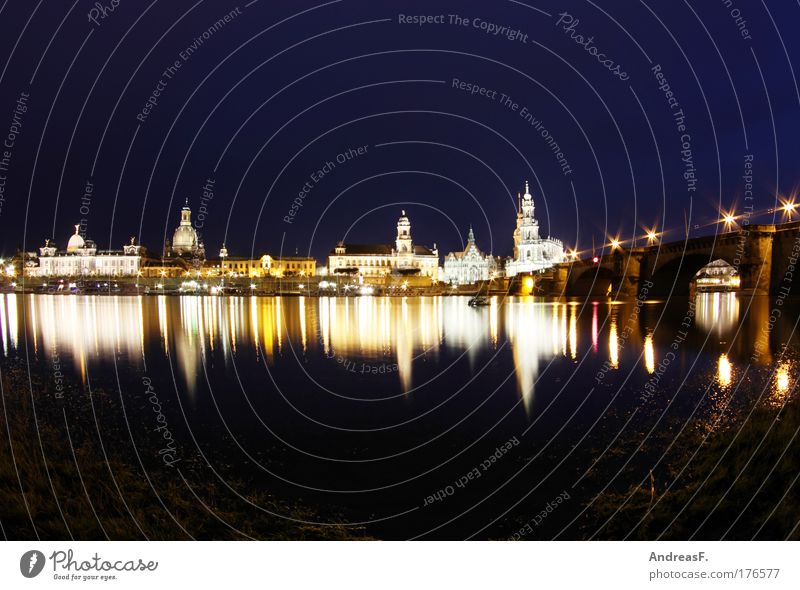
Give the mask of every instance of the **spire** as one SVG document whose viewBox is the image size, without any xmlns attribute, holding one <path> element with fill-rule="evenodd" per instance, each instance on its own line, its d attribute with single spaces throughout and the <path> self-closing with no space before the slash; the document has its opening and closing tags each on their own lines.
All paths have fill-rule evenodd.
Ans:
<svg viewBox="0 0 800 590">
<path fill-rule="evenodd" d="M 474 233 L 471 224 L 470 225 L 468 235 L 468 243 L 472 245 L 475 241 Z"/>
<path fill-rule="evenodd" d="M 75 235 L 78 235 L 79 233 L 80 224 L 77 224 L 73 227 L 75 227 Z"/>
<path fill-rule="evenodd" d="M 525 182 L 525 192 L 526 194 L 530 194 L 529 188 L 529 184 L 527 180 Z"/>
</svg>

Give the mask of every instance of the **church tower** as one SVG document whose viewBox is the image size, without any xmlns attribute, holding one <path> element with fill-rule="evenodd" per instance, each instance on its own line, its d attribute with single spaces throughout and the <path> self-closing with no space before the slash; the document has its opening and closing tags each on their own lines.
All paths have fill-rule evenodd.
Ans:
<svg viewBox="0 0 800 590">
<path fill-rule="evenodd" d="M 529 185 L 526 180 L 525 187 L 525 193 L 520 200 L 517 217 L 517 226 L 514 233 L 515 252 L 514 255 L 516 260 L 531 260 L 535 257 L 533 251 L 529 246 L 539 241 L 539 224 L 534 215 L 535 208 L 532 196 L 529 190 Z"/>
<path fill-rule="evenodd" d="M 404 210 L 403 210 L 397 224 L 396 252 L 401 255 L 411 254 L 413 252 L 410 226 L 410 222 Z"/>
<path fill-rule="evenodd" d="M 526 180 L 524 196 L 518 198 L 518 208 L 514 238 L 514 258 L 506 263 L 506 276 L 514 276 L 520 273 L 527 273 L 548 268 L 565 260 L 565 256 L 562 243 L 558 240 L 551 238 L 541 239 L 539 231 L 539 223 L 534 214 L 535 209 L 528 182 Z"/>
</svg>

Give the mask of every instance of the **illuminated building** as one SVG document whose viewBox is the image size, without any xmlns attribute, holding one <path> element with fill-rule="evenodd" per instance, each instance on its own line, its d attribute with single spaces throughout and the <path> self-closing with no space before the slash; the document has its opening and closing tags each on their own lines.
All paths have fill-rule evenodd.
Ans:
<svg viewBox="0 0 800 590">
<path fill-rule="evenodd" d="M 695 275 L 694 280 L 698 291 L 726 291 L 735 290 L 740 287 L 740 278 L 735 268 L 725 261 L 721 259 L 717 259 L 704 267 Z"/>
<path fill-rule="evenodd" d="M 191 219 L 191 211 L 188 205 L 188 197 L 182 210 L 179 225 L 174 231 L 171 246 L 168 241 L 165 245 L 165 257 L 183 257 L 195 260 L 203 260 L 205 257 L 205 250 L 197 232 L 193 226 Z"/>
<path fill-rule="evenodd" d="M 226 246 L 223 244 L 220 254 L 218 271 L 225 276 L 241 276 L 254 278 L 267 277 L 314 276 L 316 272 L 316 261 L 313 257 L 291 256 L 275 258 L 268 254 L 264 254 L 260 258 L 244 257 L 233 257 L 229 255 Z"/>
<path fill-rule="evenodd" d="M 289 276 L 314 276 L 316 273 L 316 260 L 311 257 L 293 256 L 274 258 L 269 255 L 265 255 L 262 259 L 265 270 L 270 276 L 280 277 Z"/>
<path fill-rule="evenodd" d="M 542 239 L 539 234 L 539 223 L 534 214 L 535 210 L 532 196 L 529 191 L 528 183 L 526 182 L 524 194 L 518 204 L 516 228 L 514 232 L 514 257 L 506 262 L 506 275 L 510 277 L 522 273 L 527 273 L 546 269 L 558 263 L 565 262 L 566 258 L 562 241 L 550 237 Z"/>
<path fill-rule="evenodd" d="M 38 265 L 25 266 L 25 271 L 28 276 L 35 277 L 127 276 L 138 276 L 145 258 L 145 250 L 133 239 L 120 250 L 98 250 L 93 241 L 82 237 L 79 233 L 80 225 L 75 225 L 75 233 L 70 237 L 66 250 L 60 250 L 48 239 L 39 250 Z"/>
<path fill-rule="evenodd" d="M 485 281 L 494 277 L 497 270 L 497 262 L 491 254 L 484 254 L 476 245 L 473 230 L 470 226 L 466 248 L 461 252 L 451 252 L 444 259 L 444 281 L 454 284 L 473 284 L 479 281 Z"/>
<path fill-rule="evenodd" d="M 416 275 L 438 280 L 439 264 L 438 252 L 435 243 L 433 249 L 413 244 L 411 234 L 411 223 L 403 210 L 398 222 L 395 245 L 385 244 L 348 244 L 341 242 L 329 253 L 328 268 L 330 273 L 358 274 L 367 277 L 382 277 L 388 275 Z"/>
</svg>

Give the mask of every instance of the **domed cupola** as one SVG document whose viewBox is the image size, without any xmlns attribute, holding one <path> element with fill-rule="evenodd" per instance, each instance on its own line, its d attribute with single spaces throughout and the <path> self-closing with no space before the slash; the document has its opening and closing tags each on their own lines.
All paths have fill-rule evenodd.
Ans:
<svg viewBox="0 0 800 590">
<path fill-rule="evenodd" d="M 198 238 L 197 233 L 192 225 L 191 218 L 191 211 L 188 205 L 188 197 L 184 206 L 181 210 L 181 220 L 173 235 L 172 246 L 172 251 L 177 254 L 189 254 L 195 252 L 198 247 Z"/>
<path fill-rule="evenodd" d="M 76 223 L 75 228 L 75 232 L 70 238 L 67 245 L 67 252 L 73 253 L 85 247 L 84 239 L 79 235 L 80 225 Z"/>
</svg>

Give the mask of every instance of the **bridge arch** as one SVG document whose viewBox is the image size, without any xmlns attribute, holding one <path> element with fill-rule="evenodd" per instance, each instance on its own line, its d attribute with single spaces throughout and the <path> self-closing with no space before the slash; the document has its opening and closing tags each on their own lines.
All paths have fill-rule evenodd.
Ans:
<svg viewBox="0 0 800 590">
<path fill-rule="evenodd" d="M 734 260 L 732 256 L 706 252 L 681 252 L 681 255 L 668 258 L 657 266 L 651 274 L 649 279 L 653 284 L 648 293 L 659 296 L 676 295 L 690 295 L 690 285 L 696 274 L 703 268 L 715 260 L 721 259 L 733 266 Z"/>
<path fill-rule="evenodd" d="M 610 264 L 602 264 L 600 265 L 588 264 L 582 267 L 573 267 L 569 279 L 567 290 L 567 295 L 579 295 L 602 296 L 609 294 L 609 287 L 613 295 L 616 284 L 614 271 Z"/>
</svg>

